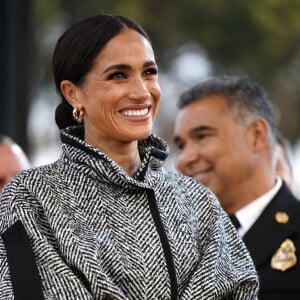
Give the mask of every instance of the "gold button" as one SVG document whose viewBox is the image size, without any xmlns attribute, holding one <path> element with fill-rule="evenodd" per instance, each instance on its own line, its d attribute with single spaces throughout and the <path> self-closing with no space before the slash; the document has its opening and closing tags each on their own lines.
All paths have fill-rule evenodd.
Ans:
<svg viewBox="0 0 300 300">
<path fill-rule="evenodd" d="M 282 224 L 286 224 L 289 220 L 289 217 L 287 213 L 285 212 L 277 212 L 275 215 L 275 219 L 278 223 Z"/>
</svg>

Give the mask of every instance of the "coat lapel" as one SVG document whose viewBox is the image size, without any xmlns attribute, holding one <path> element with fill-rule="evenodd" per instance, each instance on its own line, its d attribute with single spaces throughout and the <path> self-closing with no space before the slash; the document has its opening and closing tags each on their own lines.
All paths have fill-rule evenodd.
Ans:
<svg viewBox="0 0 300 300">
<path fill-rule="evenodd" d="M 288 238 L 293 239 L 293 236 L 298 232 L 300 228 L 296 228 L 300 225 L 294 223 L 296 212 L 299 208 L 298 200 L 294 197 L 285 184 L 284 183 L 274 198 L 266 208 L 258 219 L 246 234 L 243 239 L 246 245 L 257 268 L 257 269 L 266 262 L 270 263 L 272 257 L 282 243 L 284 241 Z M 287 223 L 280 223 L 276 220 L 275 216 L 277 212 L 284 212 L 288 215 L 289 219 Z"/>
</svg>

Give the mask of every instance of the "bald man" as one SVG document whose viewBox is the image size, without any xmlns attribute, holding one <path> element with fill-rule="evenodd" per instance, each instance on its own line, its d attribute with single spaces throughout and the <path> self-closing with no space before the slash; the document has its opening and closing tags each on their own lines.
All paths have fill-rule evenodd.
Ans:
<svg viewBox="0 0 300 300">
<path fill-rule="evenodd" d="M 21 171 L 30 167 L 30 164 L 28 159 L 24 152 L 19 145 L 15 143 L 12 139 L 6 136 L 0 134 L 0 196 L 1 198 L 2 191 L 5 185 L 12 176 Z"/>
</svg>

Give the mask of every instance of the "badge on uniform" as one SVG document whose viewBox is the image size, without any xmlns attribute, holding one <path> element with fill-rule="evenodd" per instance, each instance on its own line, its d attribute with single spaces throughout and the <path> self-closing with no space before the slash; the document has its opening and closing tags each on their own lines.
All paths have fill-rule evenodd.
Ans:
<svg viewBox="0 0 300 300">
<path fill-rule="evenodd" d="M 286 239 L 280 246 L 280 247 L 273 256 L 271 260 L 271 267 L 276 270 L 278 270 L 283 272 L 291 268 L 296 265 L 297 261 L 297 258 L 295 254 L 296 250 L 296 248 L 292 240 L 288 239 Z"/>
</svg>

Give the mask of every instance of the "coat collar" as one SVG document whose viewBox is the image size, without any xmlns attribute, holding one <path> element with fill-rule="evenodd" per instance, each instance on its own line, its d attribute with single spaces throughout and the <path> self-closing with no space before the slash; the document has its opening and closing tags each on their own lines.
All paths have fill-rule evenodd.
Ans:
<svg viewBox="0 0 300 300">
<path fill-rule="evenodd" d="M 127 185 L 131 183 L 137 185 L 141 185 L 145 188 L 145 183 L 152 185 L 155 183 L 153 181 L 155 177 L 152 171 L 156 171 L 160 169 L 164 161 L 167 157 L 169 153 L 169 148 L 164 140 L 152 134 L 145 139 L 138 141 L 138 146 L 142 161 L 141 167 L 139 169 L 135 178 L 131 177 L 109 157 L 98 149 L 91 146 L 84 142 L 84 128 L 81 126 L 72 126 L 64 129 L 60 132 L 62 145 L 62 159 L 71 163 L 75 163 L 75 167 L 81 166 L 82 170 L 87 172 L 91 176 L 95 176 L 103 180 L 113 182 L 119 185 Z M 147 173 L 151 173 L 151 176 L 146 177 Z"/>
</svg>

